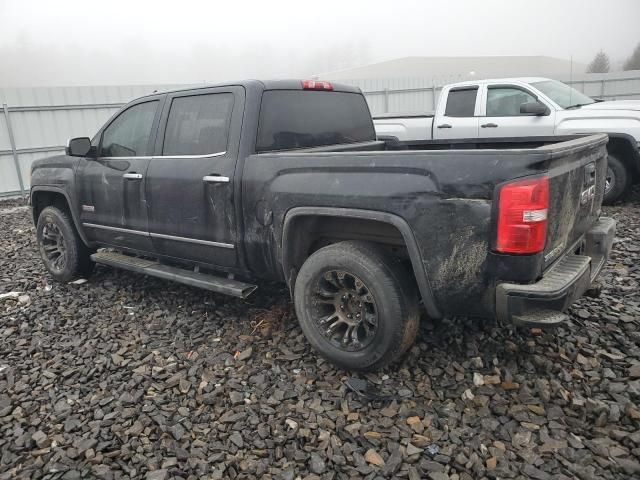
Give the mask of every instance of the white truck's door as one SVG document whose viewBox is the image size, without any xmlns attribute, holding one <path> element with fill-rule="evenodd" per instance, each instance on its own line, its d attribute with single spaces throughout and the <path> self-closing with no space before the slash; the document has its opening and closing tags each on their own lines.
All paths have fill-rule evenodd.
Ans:
<svg viewBox="0 0 640 480">
<path fill-rule="evenodd" d="M 483 99 L 479 122 L 479 138 L 535 136 L 554 136 L 555 124 L 555 110 L 544 100 L 537 97 L 529 90 L 522 86 L 505 84 L 483 85 L 482 95 Z M 548 111 L 543 115 L 536 115 L 519 113 L 522 104 L 537 102 L 547 105 Z"/>
<path fill-rule="evenodd" d="M 440 139 L 478 138 L 479 133 L 479 120 L 477 116 L 477 110 L 479 106 L 478 96 L 479 85 L 472 85 L 458 86 L 447 88 L 446 86 L 442 93 L 442 97 L 438 105 L 433 127 L 433 139 Z"/>
</svg>

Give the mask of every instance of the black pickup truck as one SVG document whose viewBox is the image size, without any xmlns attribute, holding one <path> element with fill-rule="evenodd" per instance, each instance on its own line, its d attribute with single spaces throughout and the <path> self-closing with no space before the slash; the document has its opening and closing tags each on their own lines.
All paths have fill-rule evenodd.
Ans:
<svg viewBox="0 0 640 480">
<path fill-rule="evenodd" d="M 31 202 L 40 252 L 50 275 L 63 282 L 88 274 L 97 262 L 244 298 L 256 288 L 251 279 L 279 280 L 288 284 L 302 329 L 315 350 L 342 367 L 363 370 L 379 368 L 399 357 L 415 339 L 421 310 L 434 319 L 447 315 L 490 317 L 525 326 L 553 326 L 567 318 L 562 312 L 588 289 L 609 255 L 616 225 L 612 219 L 600 217 L 606 170 L 606 136 L 404 142 L 377 140 L 366 99 L 357 88 L 320 81 L 249 81 L 153 94 L 128 103 L 93 137 L 70 139 L 65 155 L 35 161 L 31 176 Z"/>
</svg>

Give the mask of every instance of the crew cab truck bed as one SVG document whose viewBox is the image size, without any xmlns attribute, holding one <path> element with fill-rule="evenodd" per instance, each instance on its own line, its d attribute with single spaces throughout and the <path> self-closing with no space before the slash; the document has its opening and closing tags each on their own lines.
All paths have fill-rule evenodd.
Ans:
<svg viewBox="0 0 640 480">
<path fill-rule="evenodd" d="M 134 101 L 105 125 L 92 140 L 72 139 L 67 155 L 35 162 L 32 173 L 32 202 L 41 256 L 54 278 L 65 281 L 89 271 L 94 261 L 245 298 L 254 288 L 250 279 L 280 280 L 289 286 L 301 326 L 313 347 L 336 364 L 352 369 L 375 369 L 398 358 L 411 344 L 417 331 L 420 303 L 431 318 L 453 315 L 493 317 L 523 325 L 554 325 L 565 318 L 562 312 L 591 284 L 609 254 L 616 224 L 600 215 L 606 168 L 606 135 L 579 137 L 405 142 L 377 140 L 364 96 L 355 88 L 310 81 L 250 82 L 158 94 Z M 124 116 L 132 108 L 139 123 L 147 118 L 148 132 Z"/>
</svg>

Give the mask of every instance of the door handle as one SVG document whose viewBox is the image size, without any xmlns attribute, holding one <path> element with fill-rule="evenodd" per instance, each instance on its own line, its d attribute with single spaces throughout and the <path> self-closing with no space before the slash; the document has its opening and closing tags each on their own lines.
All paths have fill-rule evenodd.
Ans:
<svg viewBox="0 0 640 480">
<path fill-rule="evenodd" d="M 208 175 L 203 177 L 203 182 L 210 183 L 228 183 L 230 182 L 230 178 L 225 176 L 223 176 L 216 174 L 211 174 L 213 175 Z"/>
<path fill-rule="evenodd" d="M 442 125 L 438 125 L 437 128 L 451 128 L 453 127 L 449 124 L 440 124 Z"/>
<path fill-rule="evenodd" d="M 498 126 L 497 124 L 493 123 L 488 123 L 480 125 L 482 126 L 480 127 L 484 128 L 497 128 Z"/>
<path fill-rule="evenodd" d="M 128 179 L 135 180 L 139 180 L 143 178 L 143 176 L 142 174 L 134 173 L 125 173 L 124 175 L 123 173 L 123 178 Z"/>
</svg>

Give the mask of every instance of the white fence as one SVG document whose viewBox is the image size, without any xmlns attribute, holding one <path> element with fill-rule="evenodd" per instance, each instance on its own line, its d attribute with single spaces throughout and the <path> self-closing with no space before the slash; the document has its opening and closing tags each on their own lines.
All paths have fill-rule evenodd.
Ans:
<svg viewBox="0 0 640 480">
<path fill-rule="evenodd" d="M 0 89 L 0 196 L 18 195 L 28 191 L 31 163 L 36 159 L 63 152 L 66 139 L 77 136 L 92 136 L 105 121 L 123 104 L 139 96 L 176 87 L 172 85 L 138 86 L 88 87 L 67 87 L 16 89 Z M 448 79 L 370 79 L 340 80 L 340 82 L 359 86 L 365 93 L 373 114 L 389 112 L 417 112 L 434 110 L 442 85 L 466 79 L 462 76 Z M 589 95 L 609 100 L 640 98 L 640 71 L 604 74 L 587 74 L 561 79 Z"/>
</svg>

